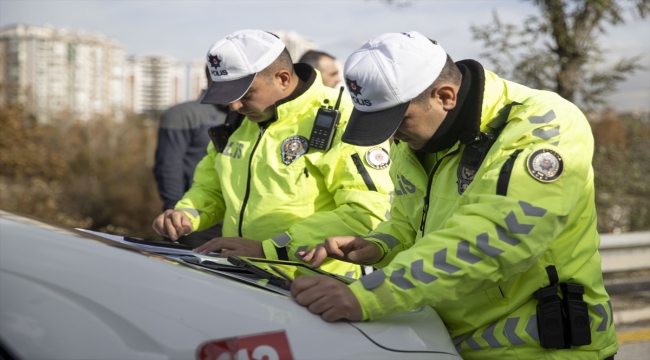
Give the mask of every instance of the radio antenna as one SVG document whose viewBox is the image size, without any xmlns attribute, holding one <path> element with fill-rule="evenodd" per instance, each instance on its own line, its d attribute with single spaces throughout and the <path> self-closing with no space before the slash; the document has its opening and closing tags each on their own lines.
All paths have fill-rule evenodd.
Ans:
<svg viewBox="0 0 650 360">
<path fill-rule="evenodd" d="M 344 92 L 344 87 L 342 86 L 341 85 L 339 95 L 337 101 L 335 105 L 334 110 L 338 110 L 341 101 L 343 90 Z"/>
</svg>

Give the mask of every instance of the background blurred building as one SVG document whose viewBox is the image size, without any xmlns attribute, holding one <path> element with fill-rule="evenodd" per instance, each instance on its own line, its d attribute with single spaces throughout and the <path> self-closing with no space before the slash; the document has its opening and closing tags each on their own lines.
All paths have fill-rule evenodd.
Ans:
<svg viewBox="0 0 650 360">
<path fill-rule="evenodd" d="M 72 32 L 64 28 L 37 27 L 18 24 L 0 28 L 0 105 L 8 103 L 20 103 L 41 122 L 47 122 L 57 116 L 63 116 L 86 120 L 95 115 L 108 115 L 119 119 L 123 117 L 123 89 L 122 85 L 125 59 L 125 47 L 116 40 L 109 38 L 99 33 Z"/>
<path fill-rule="evenodd" d="M 96 32 L 91 33 L 47 26 L 39 27 L 20 24 L 13 24 L 0 29 L 0 106 L 12 103 L 23 104 L 28 112 L 42 122 L 48 122 L 58 117 L 79 120 L 86 120 L 99 115 L 121 120 L 128 114 L 144 114 L 154 119 L 169 107 L 187 100 L 198 99 L 207 82 L 205 75 L 205 59 L 197 59 L 188 64 L 162 54 L 138 55 L 127 57 L 125 46 L 118 41 Z M 306 51 L 318 48 L 317 44 L 293 31 L 274 31 L 284 42 L 293 59 L 297 61 Z"/>
<path fill-rule="evenodd" d="M 155 116 L 171 106 L 186 100 L 186 64 L 166 55 L 150 54 L 129 57 L 126 62 L 125 91 L 125 107 L 128 113 L 145 114 Z"/>
<path fill-rule="evenodd" d="M 203 90 L 207 88 L 207 78 L 205 73 L 206 61 L 203 57 L 195 60 L 190 63 L 189 68 L 189 76 L 188 83 L 189 87 L 188 96 L 188 101 L 198 99 L 201 94 Z"/>
</svg>

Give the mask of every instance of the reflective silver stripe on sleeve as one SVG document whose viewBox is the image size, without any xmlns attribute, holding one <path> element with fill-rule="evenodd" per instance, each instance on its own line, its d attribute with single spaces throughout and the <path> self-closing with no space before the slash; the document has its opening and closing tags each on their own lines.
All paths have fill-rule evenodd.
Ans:
<svg viewBox="0 0 650 360">
<path fill-rule="evenodd" d="M 610 324 L 614 323 L 613 322 L 613 309 L 612 305 L 611 300 L 609 300 L 607 301 L 610 311 Z"/>
<path fill-rule="evenodd" d="M 527 234 L 533 229 L 534 225 L 519 223 L 513 211 L 512 211 L 506 216 L 505 221 L 509 231 L 514 234 Z"/>
<path fill-rule="evenodd" d="M 554 127 L 547 130 L 544 130 L 539 128 L 532 131 L 532 135 L 540 138 L 546 140 L 548 140 L 558 135 L 559 135 L 560 131 L 559 125 L 558 127 Z"/>
<path fill-rule="evenodd" d="M 551 122 L 552 120 L 556 119 L 556 116 L 553 110 L 549 110 L 547 113 L 541 116 L 532 116 L 528 119 L 530 123 L 541 124 L 547 124 Z"/>
<path fill-rule="evenodd" d="M 368 275 L 360 277 L 359 280 L 362 284 L 366 290 L 371 290 L 381 285 L 385 281 L 386 277 L 385 273 L 381 270 L 376 270 L 378 271 L 374 271 Z"/>
<path fill-rule="evenodd" d="M 436 276 L 425 272 L 423 268 L 423 259 L 419 259 L 411 263 L 411 274 L 413 278 L 422 282 L 426 284 L 430 283 L 436 280 L 437 278 Z"/>
<path fill-rule="evenodd" d="M 490 257 L 494 257 L 499 255 L 505 251 L 495 247 L 488 244 L 489 240 L 489 236 L 488 233 L 481 233 L 476 238 L 477 248 Z"/>
<path fill-rule="evenodd" d="M 478 256 L 473 254 L 469 251 L 469 242 L 465 240 L 462 240 L 458 245 L 457 252 L 457 256 L 459 259 L 471 264 L 473 264 L 481 260 L 482 259 Z"/>
<path fill-rule="evenodd" d="M 516 333 L 516 328 L 520 318 L 518 316 L 513 318 L 507 318 L 505 323 L 504 328 L 502 333 L 508 340 L 512 345 L 522 345 L 527 343 L 521 339 Z"/>
<path fill-rule="evenodd" d="M 446 248 L 439 251 L 434 254 L 434 262 L 433 267 L 446 272 L 452 274 L 460 270 L 460 268 L 446 262 L 446 258 L 447 250 Z"/>
<path fill-rule="evenodd" d="M 345 276 L 350 278 L 354 278 L 355 272 L 356 271 L 349 271 L 345 273 Z"/>
<path fill-rule="evenodd" d="M 452 339 L 452 343 L 453 343 L 456 349 L 456 350 L 459 354 L 465 350 L 463 349 L 462 349 L 461 345 L 465 337 L 465 334 L 463 334 Z"/>
<path fill-rule="evenodd" d="M 294 256 L 298 259 L 302 260 L 303 257 L 298 255 L 298 252 L 306 251 L 308 248 L 308 246 L 299 246 L 294 254 Z"/>
<path fill-rule="evenodd" d="M 202 212 L 201 210 L 190 208 L 180 208 L 175 210 L 180 210 L 184 211 L 188 213 L 194 217 L 199 217 Z"/>
<path fill-rule="evenodd" d="M 487 342 L 490 347 L 494 349 L 504 347 L 498 341 L 494 335 L 494 330 L 496 326 L 496 322 L 489 326 L 482 332 L 481 337 Z"/>
<path fill-rule="evenodd" d="M 394 271 L 391 273 L 390 280 L 393 284 L 404 290 L 415 288 L 415 287 L 409 280 L 404 277 L 406 270 L 407 269 L 403 268 L 402 269 Z"/>
<path fill-rule="evenodd" d="M 538 315 L 535 314 L 531 315 L 525 328 L 525 330 L 534 340 L 539 341 L 539 336 L 537 326 L 537 316 Z"/>
<path fill-rule="evenodd" d="M 591 307 L 598 312 L 601 316 L 603 319 L 596 330 L 598 332 L 606 331 L 608 322 L 609 317 L 604 306 L 600 304 L 596 304 Z"/>
<path fill-rule="evenodd" d="M 523 201 L 518 202 L 523 211 L 526 216 L 530 216 L 541 217 L 548 211 L 546 209 L 539 207 L 535 207 L 532 205 L 528 203 Z"/>
<path fill-rule="evenodd" d="M 473 338 L 473 336 L 475 332 L 472 332 L 469 337 L 465 341 L 468 346 L 473 350 L 483 350 L 483 349 Z"/>
<path fill-rule="evenodd" d="M 518 245 L 521 241 L 515 238 L 508 235 L 505 228 L 502 227 L 498 225 L 496 225 L 496 230 L 498 237 L 498 239 L 510 245 L 514 246 Z"/>
<path fill-rule="evenodd" d="M 291 240 L 291 239 L 287 233 L 286 232 L 277 235 L 271 238 L 277 245 L 283 247 L 287 245 Z"/>
<path fill-rule="evenodd" d="M 393 236 L 389 234 L 373 234 L 365 237 L 364 239 L 371 238 L 377 239 L 381 241 L 387 245 L 390 250 L 391 248 L 391 250 L 400 244 L 399 240 Z"/>
</svg>

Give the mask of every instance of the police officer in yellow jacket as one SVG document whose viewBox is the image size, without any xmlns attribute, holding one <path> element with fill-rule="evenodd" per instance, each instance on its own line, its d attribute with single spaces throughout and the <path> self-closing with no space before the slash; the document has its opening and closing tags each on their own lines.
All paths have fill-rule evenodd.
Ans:
<svg viewBox="0 0 650 360">
<path fill-rule="evenodd" d="M 312 131 L 315 123 L 331 119 L 316 119 L 317 111 L 324 105 L 333 108 L 341 92 L 323 86 L 318 71 L 305 64 L 293 64 L 285 45 L 275 35 L 259 30 L 240 30 L 218 41 L 211 47 L 207 55 L 213 82 L 203 99 L 204 103 L 229 104 L 231 110 L 245 116 L 238 129 L 231 134 L 222 152 L 218 152 L 212 142 L 208 147 L 208 154 L 197 166 L 192 187 L 175 206 L 175 210 L 167 210 L 154 220 L 153 227 L 160 234 L 175 240 L 183 234 L 207 228 L 223 220 L 223 238 L 217 238 L 197 248 L 198 253 L 223 249 L 221 256 L 238 255 L 290 260 L 297 260 L 296 252 L 315 246 L 329 236 L 341 234 L 365 235 L 387 217 L 390 208 L 389 193 L 392 189 L 388 171 L 390 162 L 387 143 L 371 147 L 360 147 L 347 144 L 340 140 L 352 108 L 350 98 L 346 95 L 340 101 L 340 118 L 329 149 L 322 149 L 328 144 L 316 143 Z M 334 261 L 323 267 L 328 271 L 357 277 L 359 267 L 346 262 Z"/>
<path fill-rule="evenodd" d="M 415 32 L 385 34 L 371 40 L 349 57 L 345 66 L 345 80 L 352 96 L 358 100 L 342 141 L 360 145 L 378 144 L 394 134 L 391 173 L 396 195 L 391 207 L 391 217 L 365 237 L 335 237 L 301 255 L 316 266 L 327 256 L 358 263 L 371 263 L 379 269 L 349 286 L 323 277 L 297 279 L 290 288 L 297 301 L 325 319 L 372 320 L 391 313 L 410 310 L 428 304 L 437 311 L 445 323 L 460 355 L 467 359 L 611 359 L 618 349 L 610 299 L 603 286 L 594 200 L 593 171 L 591 167 L 593 140 L 588 122 L 577 107 L 553 93 L 536 90 L 499 78 L 471 59 L 453 63 L 439 44 Z"/>
</svg>

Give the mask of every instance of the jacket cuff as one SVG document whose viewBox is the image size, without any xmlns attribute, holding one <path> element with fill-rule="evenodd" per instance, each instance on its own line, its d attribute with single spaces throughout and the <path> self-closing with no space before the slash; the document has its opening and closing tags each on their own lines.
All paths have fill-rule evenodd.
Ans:
<svg viewBox="0 0 650 360">
<path fill-rule="evenodd" d="M 266 259 L 279 260 L 277 252 L 276 246 L 272 240 L 271 239 L 267 239 L 262 241 L 262 245 L 264 254 Z"/>
<path fill-rule="evenodd" d="M 184 212 L 189 218 L 191 222 L 192 226 L 192 231 L 190 232 L 195 232 L 198 228 L 199 230 L 200 221 L 200 217 L 201 211 L 196 209 L 190 208 L 176 208 L 173 210 L 180 210 Z"/>
<path fill-rule="evenodd" d="M 361 281 L 354 281 L 349 287 L 359 302 L 363 312 L 363 316 L 362 320 L 373 320 L 385 316 L 387 309 L 396 303 L 389 286 L 385 283 L 371 290 L 365 289 Z"/>
</svg>

